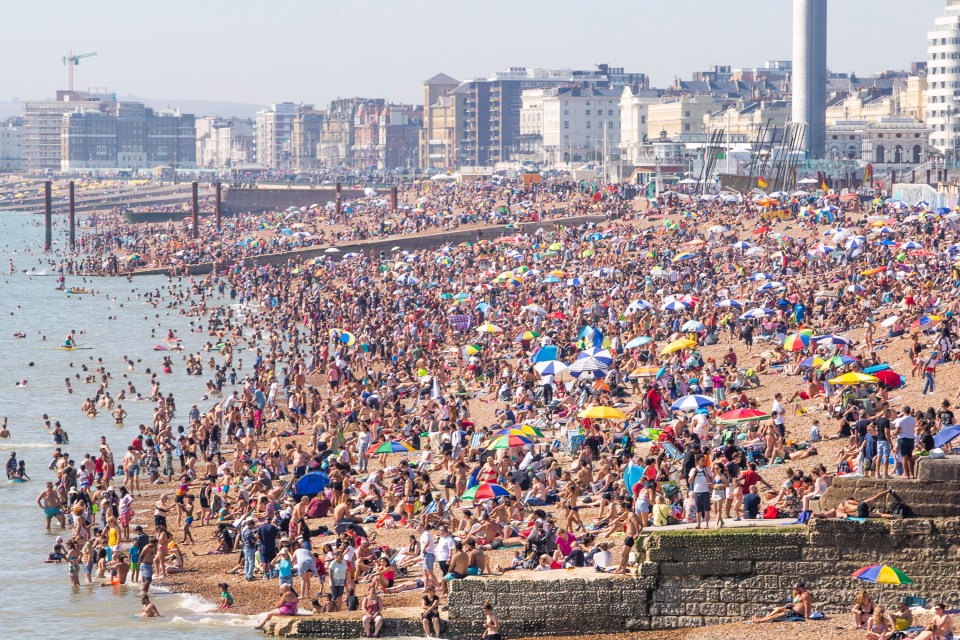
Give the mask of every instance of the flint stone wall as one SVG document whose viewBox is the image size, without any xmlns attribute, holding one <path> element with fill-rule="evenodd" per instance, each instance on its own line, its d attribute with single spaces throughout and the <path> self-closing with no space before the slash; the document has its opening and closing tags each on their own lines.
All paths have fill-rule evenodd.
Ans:
<svg viewBox="0 0 960 640">
<path fill-rule="evenodd" d="M 913 595 L 954 605 L 960 602 L 960 518 L 852 521 L 816 520 L 808 527 L 775 527 L 756 529 L 656 532 L 641 537 L 636 546 L 642 561 L 635 576 L 614 576 L 585 569 L 536 573 L 513 573 L 503 578 L 471 578 L 452 582 L 444 637 L 456 638 L 478 637 L 482 629 L 482 603 L 491 602 L 500 617 L 506 638 L 682 628 L 740 621 L 784 603 L 796 581 L 804 581 L 814 595 L 815 609 L 834 616 L 848 613 L 859 589 L 866 588 L 888 608 L 902 596 Z M 336 638 L 359 637 L 359 620 L 300 619 L 293 626 L 280 621 L 275 635 Z M 901 569 L 915 581 L 912 585 L 878 587 L 855 580 L 851 574 L 864 566 L 880 562 Z M 419 635 L 419 612 L 410 611 L 410 622 L 388 622 L 387 635 Z"/>
</svg>

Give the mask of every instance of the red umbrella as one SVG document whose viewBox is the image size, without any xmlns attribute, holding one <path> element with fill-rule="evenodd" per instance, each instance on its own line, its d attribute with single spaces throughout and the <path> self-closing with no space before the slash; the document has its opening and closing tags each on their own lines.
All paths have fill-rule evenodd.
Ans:
<svg viewBox="0 0 960 640">
<path fill-rule="evenodd" d="M 771 231 L 773 229 L 767 226 L 762 226 L 756 229 L 755 229 L 753 233 L 755 234 L 759 234 Z"/>
<path fill-rule="evenodd" d="M 878 371 L 873 374 L 881 383 L 890 388 L 893 389 L 899 388 L 903 383 L 901 375 L 889 369 L 884 370 Z"/>
<path fill-rule="evenodd" d="M 564 320 L 568 318 L 564 313 L 557 311 L 546 314 L 546 318 L 553 319 L 562 319 Z"/>
</svg>

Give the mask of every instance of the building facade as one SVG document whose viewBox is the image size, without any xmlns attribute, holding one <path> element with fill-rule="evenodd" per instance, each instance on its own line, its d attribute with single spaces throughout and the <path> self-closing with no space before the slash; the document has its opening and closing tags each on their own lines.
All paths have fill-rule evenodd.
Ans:
<svg viewBox="0 0 960 640">
<path fill-rule="evenodd" d="M 251 119 L 206 117 L 197 119 L 196 123 L 197 135 L 197 166 L 205 168 L 220 169 L 245 166 L 255 162 L 255 148 L 254 123 Z"/>
<path fill-rule="evenodd" d="M 292 102 L 270 104 L 270 107 L 257 112 L 255 120 L 256 162 L 263 167 L 275 169 L 286 169 L 291 168 L 291 158 L 290 147 L 294 121 L 298 106 Z"/>
<path fill-rule="evenodd" d="M 927 161 L 930 151 L 931 131 L 925 124 L 913 119 L 907 118 L 890 117 L 874 122 L 863 120 L 840 121 L 827 126 L 826 137 L 825 158 L 833 160 L 859 160 L 873 165 L 875 173 L 885 172 L 891 170 L 902 171 L 919 165 Z"/>
<path fill-rule="evenodd" d="M 541 144 L 540 161 L 550 165 L 558 163 L 596 161 L 619 155 L 620 131 L 620 91 L 615 89 L 602 89 L 586 86 L 530 90 L 524 92 L 521 116 L 524 121 L 521 131 L 526 137 L 539 137 Z"/>
<path fill-rule="evenodd" d="M 196 127 L 194 115 L 171 110 L 154 111 L 140 103 L 123 102 L 104 105 L 100 108 L 79 109 L 61 116 L 61 171 L 112 169 L 140 170 L 167 164 L 175 169 L 196 167 Z"/>
<path fill-rule="evenodd" d="M 462 94 L 457 94 L 456 90 L 460 85 L 459 81 L 445 74 L 440 73 L 424 82 L 423 126 L 419 136 L 419 165 L 421 169 L 443 170 L 453 168 L 456 164 L 457 141 L 462 137 L 462 118 L 458 118 L 458 110 L 463 108 Z"/>
<path fill-rule="evenodd" d="M 23 127 L 18 125 L 12 120 L 3 125 L 0 125 L 0 171 L 21 171 L 23 168 Z"/>
<path fill-rule="evenodd" d="M 315 109 L 311 106 L 299 106 L 296 111 L 292 125 L 290 151 L 292 159 L 292 168 L 298 172 L 305 172 L 314 171 L 320 168 L 318 149 L 324 116 L 324 111 Z"/>
<path fill-rule="evenodd" d="M 960 128 L 960 53 L 960 0 L 947 0 L 944 16 L 936 18 L 934 29 L 928 33 L 927 62 L 927 93 L 926 122 L 932 128 L 931 145 L 946 157 L 947 161 L 952 163 L 957 161 L 957 133 Z"/>
<path fill-rule="evenodd" d="M 61 166 L 61 133 L 64 115 L 76 111 L 78 108 L 100 110 L 109 104 L 116 103 L 114 94 L 92 94 L 81 92 L 58 91 L 55 101 L 28 101 L 24 103 L 23 110 L 24 125 L 23 142 L 24 169 L 28 171 L 59 171 Z"/>
<path fill-rule="evenodd" d="M 667 98 L 660 102 L 647 106 L 647 121 L 648 137 L 653 138 L 681 139 L 685 137 L 702 137 L 704 133 L 704 117 L 717 109 L 721 103 L 719 99 L 711 95 L 698 95 L 694 96 L 683 96 L 676 98 Z"/>
</svg>

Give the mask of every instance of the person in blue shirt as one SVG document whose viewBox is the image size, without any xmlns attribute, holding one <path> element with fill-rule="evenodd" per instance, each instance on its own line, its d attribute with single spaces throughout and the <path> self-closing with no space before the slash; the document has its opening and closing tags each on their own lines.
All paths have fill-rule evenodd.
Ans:
<svg viewBox="0 0 960 640">
<path fill-rule="evenodd" d="M 797 324 L 802 324 L 805 320 L 806 313 L 807 309 L 803 303 L 799 302 L 794 306 L 794 314 Z"/>
</svg>

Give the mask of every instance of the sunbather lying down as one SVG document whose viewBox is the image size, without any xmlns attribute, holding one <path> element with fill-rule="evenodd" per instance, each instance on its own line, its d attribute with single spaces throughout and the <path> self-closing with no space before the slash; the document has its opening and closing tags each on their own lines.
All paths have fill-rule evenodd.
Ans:
<svg viewBox="0 0 960 640">
<path fill-rule="evenodd" d="M 837 518 L 844 519 L 854 517 L 893 518 L 891 514 L 870 510 L 873 506 L 889 494 L 891 490 L 885 490 L 860 502 L 852 497 L 848 497 L 835 508 L 814 514 L 813 517 L 818 518 Z"/>
</svg>

